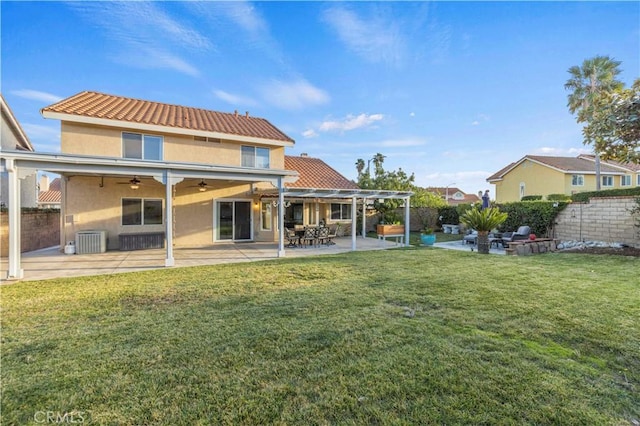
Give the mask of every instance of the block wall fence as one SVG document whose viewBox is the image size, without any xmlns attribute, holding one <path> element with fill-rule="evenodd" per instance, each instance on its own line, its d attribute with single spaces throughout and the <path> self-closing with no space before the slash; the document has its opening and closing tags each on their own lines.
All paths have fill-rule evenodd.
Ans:
<svg viewBox="0 0 640 426">
<path fill-rule="evenodd" d="M 26 252 L 48 247 L 56 246 L 60 244 L 60 212 L 52 210 L 41 210 L 37 211 L 23 211 L 21 214 L 21 251 Z M 0 256 L 4 257 L 8 256 L 9 230 L 8 212 L 2 211 L 0 214 Z"/>
<path fill-rule="evenodd" d="M 623 243 L 631 246 L 640 247 L 640 229 L 634 225 L 639 222 L 629 212 L 636 206 L 635 197 L 609 197 L 605 198 L 592 198 L 586 203 L 570 203 L 556 218 L 553 237 L 562 241 L 599 241 L 611 243 Z"/>
</svg>

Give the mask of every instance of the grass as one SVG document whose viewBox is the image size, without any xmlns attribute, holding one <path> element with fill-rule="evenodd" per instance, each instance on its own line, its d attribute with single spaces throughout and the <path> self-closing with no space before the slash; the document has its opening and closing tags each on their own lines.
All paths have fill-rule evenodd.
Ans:
<svg viewBox="0 0 640 426">
<path fill-rule="evenodd" d="M 532 257 L 481 256 L 475 253 L 423 248 L 404 249 L 296 259 L 20 283 L 2 287 L 2 424 L 35 424 L 34 415 L 44 411 L 79 416 L 93 424 L 599 424 L 628 424 L 640 418 L 640 291 L 638 258 L 569 254 L 550 254 Z"/>
</svg>

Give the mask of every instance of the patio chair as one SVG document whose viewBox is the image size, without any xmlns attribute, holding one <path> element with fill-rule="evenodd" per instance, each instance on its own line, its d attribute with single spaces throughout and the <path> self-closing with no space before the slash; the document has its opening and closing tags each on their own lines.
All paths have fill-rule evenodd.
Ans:
<svg viewBox="0 0 640 426">
<path fill-rule="evenodd" d="M 528 240 L 530 235 L 531 231 L 529 226 L 520 226 L 516 232 L 509 232 L 502 234 L 502 238 L 503 246 L 511 242 L 521 240 Z"/>
<path fill-rule="evenodd" d="M 332 245 L 337 244 L 332 240 L 337 237 L 337 232 L 339 225 L 333 225 L 328 228 L 328 233 L 326 241 L 327 246 L 328 245 Z"/>
<path fill-rule="evenodd" d="M 295 231 L 285 227 L 285 235 L 284 235 L 288 243 L 286 247 L 297 247 L 299 241 L 299 237 L 297 236 Z"/>
<path fill-rule="evenodd" d="M 317 232 L 316 228 L 311 227 L 307 227 L 304 231 L 304 235 L 302 236 L 300 240 L 303 247 L 310 244 L 314 246 L 316 245 L 317 241 Z"/>
<path fill-rule="evenodd" d="M 462 242 L 464 244 L 473 244 L 473 245 L 477 244 L 477 242 L 478 232 L 474 230 L 470 230 L 467 235 L 464 236 Z"/>
<path fill-rule="evenodd" d="M 329 233 L 329 228 L 323 226 L 319 228 L 318 229 L 317 237 L 319 245 L 320 244 L 327 244 Z"/>
</svg>

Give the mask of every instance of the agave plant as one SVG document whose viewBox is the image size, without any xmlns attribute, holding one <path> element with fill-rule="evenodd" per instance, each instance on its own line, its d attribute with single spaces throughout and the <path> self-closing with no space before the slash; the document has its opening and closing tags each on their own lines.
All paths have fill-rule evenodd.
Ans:
<svg viewBox="0 0 640 426">
<path fill-rule="evenodd" d="M 478 232 L 478 253 L 489 254 L 489 242 L 488 235 L 491 230 L 498 227 L 500 225 L 507 219 L 508 215 L 507 213 L 500 212 L 498 208 L 493 207 L 481 210 L 475 209 L 470 209 L 459 218 L 462 223 Z"/>
</svg>

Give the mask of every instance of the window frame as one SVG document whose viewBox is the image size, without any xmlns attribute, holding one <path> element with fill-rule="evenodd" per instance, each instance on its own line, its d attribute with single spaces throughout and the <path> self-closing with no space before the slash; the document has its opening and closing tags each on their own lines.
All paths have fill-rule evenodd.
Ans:
<svg viewBox="0 0 640 426">
<path fill-rule="evenodd" d="M 247 167 L 265 169 L 270 169 L 270 156 L 271 152 L 270 148 L 266 147 L 261 147 L 249 145 L 241 145 L 241 167 Z M 252 152 L 250 158 L 250 164 L 245 164 L 245 151 L 249 150 L 253 151 Z"/>
<path fill-rule="evenodd" d="M 614 177 L 611 175 L 602 175 L 601 178 L 601 186 L 609 188 L 614 187 Z M 605 181 L 606 179 L 606 183 Z"/>
<path fill-rule="evenodd" d="M 352 220 L 352 216 L 351 211 L 352 205 L 343 203 L 330 203 L 330 215 L 331 221 L 343 221 Z M 334 206 L 340 206 L 340 217 L 338 218 L 334 217 Z"/>
<path fill-rule="evenodd" d="M 121 142 L 122 158 L 134 159 L 138 159 L 148 161 L 163 161 L 164 157 L 164 136 L 151 134 L 121 131 Z M 126 153 L 125 143 L 126 139 L 125 135 L 134 135 L 140 137 L 139 144 L 140 142 L 140 157 L 134 156 L 127 156 Z M 146 158 L 146 151 L 148 151 L 147 143 L 151 142 L 151 138 L 157 138 L 159 141 L 159 158 Z M 133 141 L 130 138 L 129 141 Z"/>
<path fill-rule="evenodd" d="M 584 186 L 584 174 L 572 174 L 572 177 L 571 186 L 577 187 L 581 187 Z"/>
<path fill-rule="evenodd" d="M 164 225 L 164 210 L 163 199 L 155 198 L 125 197 L 121 198 L 121 226 L 147 226 Z M 138 223 L 125 223 L 125 216 L 132 214 L 130 213 L 125 214 L 125 201 L 137 201 L 139 210 L 135 212 L 140 219 Z M 147 213 L 151 207 L 147 208 L 147 203 L 159 203 L 159 221 L 158 223 L 157 219 L 151 221 L 152 217 L 147 219 Z M 156 206 L 152 208 L 157 211 L 158 206 Z"/>
<path fill-rule="evenodd" d="M 621 176 L 620 177 L 620 185 L 621 187 L 625 187 L 632 186 L 632 175 L 623 175 Z"/>
</svg>

